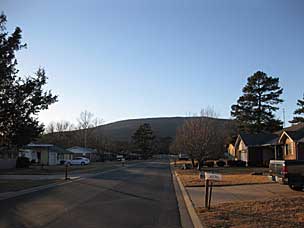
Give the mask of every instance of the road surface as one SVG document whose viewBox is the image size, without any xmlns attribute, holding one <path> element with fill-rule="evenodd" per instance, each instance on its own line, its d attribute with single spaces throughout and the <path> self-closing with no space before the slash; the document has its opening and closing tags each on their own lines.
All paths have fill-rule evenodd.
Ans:
<svg viewBox="0 0 304 228">
<path fill-rule="evenodd" d="M 80 180 L 64 185 L 1 201 L 0 202 L 0 228 L 11 227 L 65 227 L 63 228 L 79 227 L 180 227 L 180 217 L 168 162 L 166 161 L 150 161 L 141 163 L 119 170 L 113 171 L 93 177 Z"/>
</svg>

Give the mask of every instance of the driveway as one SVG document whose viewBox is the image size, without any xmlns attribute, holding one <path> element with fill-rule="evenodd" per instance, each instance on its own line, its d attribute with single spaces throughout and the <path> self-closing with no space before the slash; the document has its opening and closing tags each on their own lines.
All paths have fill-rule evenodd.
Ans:
<svg viewBox="0 0 304 228">
<path fill-rule="evenodd" d="M 293 195 L 294 196 L 299 195 L 304 197 L 304 192 L 297 192 L 292 190 L 286 185 L 282 185 L 274 183 L 275 184 L 267 184 L 245 185 L 236 186 L 218 187 L 214 187 L 212 194 L 212 204 L 218 204 L 222 203 L 239 201 L 252 200 L 265 200 L 276 197 L 281 196 L 281 197 Z M 204 201 L 205 187 L 189 187 L 186 188 L 191 199 L 195 207 L 204 207 Z"/>
<path fill-rule="evenodd" d="M 110 171 L 106 173 L 72 182 L 72 183 L 31 193 L 26 195 L 1 201 L 0 208 L 0 227 L 65 227 L 130 227 L 134 228 L 139 227 L 180 227 L 180 217 L 171 175 L 168 162 L 166 161 L 143 162 L 124 169 Z"/>
</svg>

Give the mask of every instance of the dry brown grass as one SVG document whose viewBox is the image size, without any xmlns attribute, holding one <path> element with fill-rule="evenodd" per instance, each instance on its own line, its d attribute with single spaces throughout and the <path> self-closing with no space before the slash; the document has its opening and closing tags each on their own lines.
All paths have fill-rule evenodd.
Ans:
<svg viewBox="0 0 304 228">
<path fill-rule="evenodd" d="M 197 208 L 198 214 L 202 222 L 205 227 L 233 227 L 252 228 L 267 227 L 271 228 L 278 227 L 304 227 L 304 197 L 299 196 L 295 197 L 291 196 L 287 198 L 279 198 L 263 201 L 252 201 L 229 203 L 220 204 L 215 206 L 208 211 L 204 208 Z"/>
<path fill-rule="evenodd" d="M 271 182 L 266 176 L 258 175 L 252 175 L 248 173 L 236 173 L 230 174 L 229 172 L 227 173 L 223 173 L 222 171 L 223 179 L 221 182 L 215 182 L 214 185 L 217 186 L 231 186 L 235 185 L 256 184 L 260 184 L 271 183 Z M 200 180 L 199 177 L 199 171 L 195 170 L 183 170 L 177 169 L 176 171 L 182 182 L 185 187 L 196 187 L 203 186 L 205 185 L 204 181 Z M 228 169 L 235 169 L 233 168 L 225 168 Z"/>
</svg>

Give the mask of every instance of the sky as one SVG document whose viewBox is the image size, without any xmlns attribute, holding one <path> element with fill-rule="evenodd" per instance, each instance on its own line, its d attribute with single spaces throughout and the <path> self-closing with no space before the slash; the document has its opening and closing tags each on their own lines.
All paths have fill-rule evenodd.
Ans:
<svg viewBox="0 0 304 228">
<path fill-rule="evenodd" d="M 231 105 L 236 103 L 249 76 L 259 70 L 271 76 L 280 78 L 280 84 L 284 89 L 283 97 L 284 101 L 276 115 L 283 120 L 283 108 L 286 114 L 286 122 L 291 119 L 298 99 L 304 96 L 304 1 L 298 0 L 254 0 L 184 0 L 71 0 L 64 1 L 54 0 L 50 1 L 30 0 L 0 0 L 0 10 L 6 14 L 8 21 L 6 28 L 11 33 L 17 25 L 22 28 L 24 41 L 29 46 L 17 54 L 20 75 L 32 76 L 39 67 L 45 68 L 49 80 L 46 89 L 50 89 L 60 97 L 58 102 L 39 114 L 39 119 L 46 124 L 52 121 L 68 120 L 74 123 L 82 110 L 88 110 L 106 123 L 133 118 L 177 116 L 190 116 L 199 113 L 202 108 L 213 107 L 221 118 L 230 118 Z"/>
</svg>

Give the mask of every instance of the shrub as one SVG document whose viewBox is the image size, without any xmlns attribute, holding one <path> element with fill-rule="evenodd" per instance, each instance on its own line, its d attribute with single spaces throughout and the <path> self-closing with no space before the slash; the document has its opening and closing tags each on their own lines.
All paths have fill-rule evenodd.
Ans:
<svg viewBox="0 0 304 228">
<path fill-rule="evenodd" d="M 232 167 L 236 167 L 236 161 L 234 160 L 228 160 L 227 162 L 228 166 Z"/>
<path fill-rule="evenodd" d="M 206 166 L 212 168 L 210 167 L 214 167 L 214 161 L 206 161 L 205 164 Z"/>
<path fill-rule="evenodd" d="M 217 166 L 220 167 L 224 167 L 226 163 L 225 162 L 225 161 L 220 160 L 216 162 Z"/>
<path fill-rule="evenodd" d="M 246 162 L 241 160 L 237 160 L 236 162 L 236 166 L 239 167 L 246 167 Z"/>
<path fill-rule="evenodd" d="M 227 162 L 228 166 L 233 167 L 246 167 L 246 162 L 241 160 L 228 160 Z"/>
<path fill-rule="evenodd" d="M 16 167 L 19 168 L 29 168 L 30 164 L 30 162 L 29 158 L 25 157 L 18 157 L 16 163 Z"/>
</svg>

